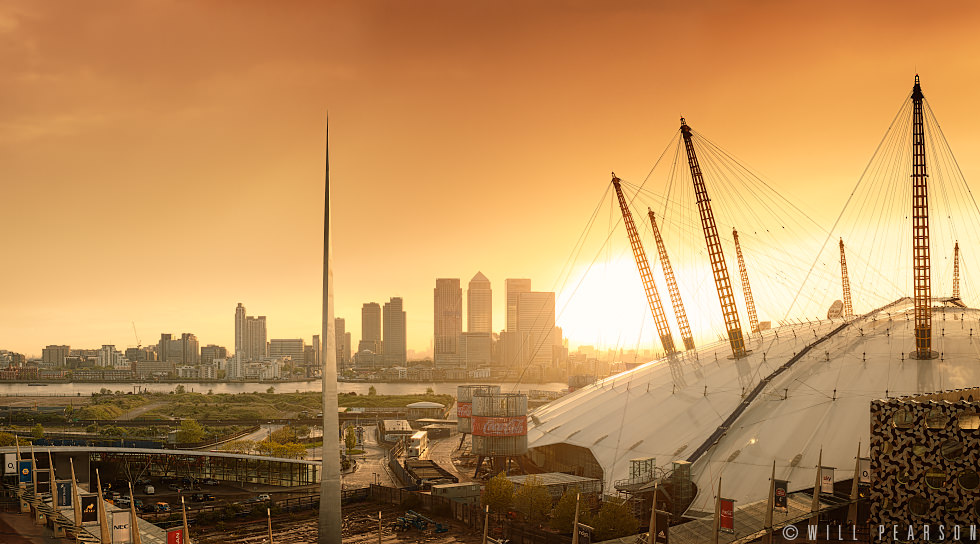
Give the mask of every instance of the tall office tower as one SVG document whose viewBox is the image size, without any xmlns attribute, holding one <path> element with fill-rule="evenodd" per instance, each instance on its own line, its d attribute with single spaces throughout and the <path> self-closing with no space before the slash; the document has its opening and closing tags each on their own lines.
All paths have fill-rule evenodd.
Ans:
<svg viewBox="0 0 980 544">
<path fill-rule="evenodd" d="M 209 364 L 214 362 L 216 360 L 227 359 L 227 348 L 211 344 L 210 344 L 200 348 L 201 356 L 201 362 Z"/>
<path fill-rule="evenodd" d="M 406 313 L 403 309 L 403 300 L 399 297 L 392 297 L 389 302 L 384 304 L 383 313 L 383 329 L 384 361 L 386 365 L 405 365 L 407 361 L 407 342 Z"/>
<path fill-rule="evenodd" d="M 381 354 L 382 346 L 382 322 L 381 307 L 379 303 L 363 303 L 362 310 L 362 325 L 361 329 L 362 337 L 357 351 L 369 350 L 377 355 Z"/>
<path fill-rule="evenodd" d="M 200 360 L 199 343 L 195 335 L 190 333 L 182 333 L 180 341 L 180 362 L 186 364 L 199 364 Z"/>
<path fill-rule="evenodd" d="M 56 366 L 64 366 L 65 360 L 69 355 L 71 351 L 70 346 L 66 345 L 49 345 L 42 349 L 42 359 L 44 363 Z"/>
<path fill-rule="evenodd" d="M 345 352 L 345 347 L 348 351 L 350 347 L 346 345 L 346 326 L 345 319 L 341 318 L 335 318 L 335 342 L 337 367 L 339 371 L 348 361 L 344 356 Z"/>
<path fill-rule="evenodd" d="M 312 358 L 310 362 L 311 367 L 319 369 L 320 367 L 320 360 L 321 356 L 320 351 L 321 348 L 320 343 L 320 335 L 313 335 L 312 342 L 312 349 L 313 351 Z"/>
<path fill-rule="evenodd" d="M 246 325 L 248 342 L 245 350 L 246 356 L 245 361 L 259 361 L 268 356 L 266 316 L 259 316 L 257 317 L 246 317 Z"/>
<path fill-rule="evenodd" d="M 246 310 L 242 303 L 238 303 L 235 315 L 235 343 L 234 347 L 235 357 L 239 360 L 247 360 L 246 353 L 248 342 L 248 331 L 246 319 Z"/>
<path fill-rule="evenodd" d="M 467 292 L 467 333 L 492 333 L 492 297 L 491 282 L 479 271 L 469 282 Z"/>
<path fill-rule="evenodd" d="M 352 360 L 352 337 L 350 332 L 346 332 L 344 340 L 344 347 L 343 360 L 346 364 L 350 364 Z"/>
<path fill-rule="evenodd" d="M 170 357 L 170 345 L 172 341 L 172 334 L 162 333 L 158 346 L 157 352 L 159 361 L 166 362 L 172 360 Z"/>
<path fill-rule="evenodd" d="M 462 332 L 462 291 L 459 278 L 444 278 L 436 280 L 436 285 L 434 292 L 434 365 L 457 366 L 462 362 L 459 350 L 459 338 Z"/>
<path fill-rule="evenodd" d="M 517 326 L 524 338 L 526 358 L 523 364 L 531 364 L 549 366 L 553 364 L 553 347 L 555 343 L 555 292 L 523 292 L 519 294 Z"/>
<path fill-rule="evenodd" d="M 520 293 L 525 292 L 530 292 L 531 288 L 531 279 L 505 279 L 506 299 L 506 331 L 516 333 L 520 330 L 518 324 Z"/>
</svg>

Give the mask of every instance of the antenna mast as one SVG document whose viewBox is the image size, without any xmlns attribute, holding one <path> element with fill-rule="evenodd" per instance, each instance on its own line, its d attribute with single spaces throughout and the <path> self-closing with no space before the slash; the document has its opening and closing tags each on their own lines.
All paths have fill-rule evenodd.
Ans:
<svg viewBox="0 0 980 544">
<path fill-rule="evenodd" d="M 681 117 L 681 130 L 685 145 L 693 182 L 713 275 L 721 306 L 726 328 L 734 357 L 739 358 L 746 355 L 745 345 L 729 276 L 712 210 L 701 171 L 691 138 L 691 129 Z"/>
<path fill-rule="evenodd" d="M 913 194 L 912 198 L 913 226 L 913 260 L 915 335 L 916 346 L 915 357 L 919 359 L 932 359 L 931 340 L 931 295 L 928 199 L 923 117 L 923 97 L 917 74 L 911 97 L 913 105 L 913 126 L 912 149 L 913 155 L 912 176 Z"/>
<path fill-rule="evenodd" d="M 846 262 L 844 244 L 841 237 L 839 245 L 840 249 L 840 257 L 842 281 L 843 293 L 843 302 L 844 306 L 843 311 L 843 316 L 846 318 L 853 316 L 853 311 L 850 286 Z"/>
<path fill-rule="evenodd" d="M 958 240 L 954 247 L 954 265 L 952 298 L 956 300 L 960 300 L 960 286 L 959 263 L 959 251 Z"/>
<path fill-rule="evenodd" d="M 740 278 L 750 323 L 750 331 L 754 333 L 759 331 L 759 326 L 756 309 L 742 252 L 740 246 L 737 230 L 733 228 L 733 234 L 740 274 Z"/>
<path fill-rule="evenodd" d="M 615 188 L 633 252 L 647 298 L 663 348 L 668 355 L 676 353 L 676 350 L 663 308 L 659 294 L 656 288 L 646 255 L 640 240 L 633 218 L 621 188 L 620 179 L 613 174 L 612 182 Z"/>
<path fill-rule="evenodd" d="M 656 222 L 654 212 L 648 207 L 648 213 L 657 244 L 659 257 L 662 264 L 667 285 L 671 301 L 680 330 L 685 350 L 690 350 L 695 349 L 695 345 L 686 313 L 679 291 L 678 287 L 659 229 Z"/>
</svg>

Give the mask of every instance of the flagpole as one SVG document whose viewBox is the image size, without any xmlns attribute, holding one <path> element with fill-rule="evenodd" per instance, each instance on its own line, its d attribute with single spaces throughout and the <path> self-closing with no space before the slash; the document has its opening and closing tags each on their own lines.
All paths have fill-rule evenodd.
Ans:
<svg viewBox="0 0 980 544">
<path fill-rule="evenodd" d="M 69 457 L 71 470 L 72 490 L 73 497 L 72 498 L 75 522 L 75 526 L 81 527 L 81 515 L 80 496 L 78 489 L 77 481 L 73 465 L 73 458 Z"/>
<path fill-rule="evenodd" d="M 857 502 L 859 495 L 860 463 L 861 459 L 860 450 L 861 452 L 861 445 L 859 440 L 857 452 L 857 456 L 855 459 L 855 467 L 850 498 L 851 502 L 848 511 L 847 521 L 853 525 L 857 525 Z"/>
<path fill-rule="evenodd" d="M 274 544 L 273 540 L 273 536 L 271 518 L 271 509 L 267 508 L 268 531 L 269 539 L 269 544 Z"/>
<path fill-rule="evenodd" d="M 95 471 L 97 479 L 97 492 L 98 500 L 97 509 L 100 525 L 100 539 L 102 544 L 111 544 L 111 536 L 106 518 L 106 511 L 104 506 L 100 475 L 97 467 Z"/>
<path fill-rule="evenodd" d="M 183 529 L 184 533 L 183 537 L 186 544 L 191 544 L 191 541 L 189 533 L 189 528 L 186 515 L 186 508 L 185 503 L 184 496 L 181 496 L 182 517 L 183 523 Z M 271 533 L 270 535 L 270 544 L 271 542 Z"/>
<path fill-rule="evenodd" d="M 341 507 L 341 482 L 339 448 L 339 426 L 337 404 L 336 342 L 334 328 L 332 251 L 331 232 L 329 160 L 329 119 L 325 132 L 326 143 L 324 205 L 324 222 L 322 288 L 321 361 L 323 408 L 323 452 L 321 464 L 321 475 L 318 544 L 341 544 L 341 526 L 342 520 Z"/>
<path fill-rule="evenodd" d="M 819 506 L 820 502 L 819 499 L 821 491 L 822 477 L 822 446 L 819 453 L 815 480 L 815 484 L 811 508 L 812 515 L 810 520 L 810 524 L 816 526 L 819 521 Z"/>
<path fill-rule="evenodd" d="M 649 524 L 649 529 L 648 544 L 656 544 L 657 525 L 656 521 L 656 503 L 659 481 L 657 481 L 654 488 L 651 509 L 651 514 Z"/>
<path fill-rule="evenodd" d="M 765 517 L 764 528 L 766 532 L 764 540 L 764 544 L 772 544 L 773 513 L 774 507 L 775 481 L 775 470 L 776 462 L 774 459 L 770 482 L 768 502 Z"/>
<path fill-rule="evenodd" d="M 483 537 L 482 543 L 487 544 L 488 540 L 488 534 L 489 512 L 489 505 L 485 505 L 485 515 Z"/>
<path fill-rule="evenodd" d="M 142 544 L 141 536 L 139 530 L 138 517 L 136 513 L 135 504 L 136 500 L 133 492 L 132 483 L 128 482 L 130 493 L 130 511 L 131 519 L 130 523 L 131 527 L 131 532 L 132 544 Z"/>
<path fill-rule="evenodd" d="M 55 467 L 50 448 L 47 451 L 49 459 L 50 477 L 49 478 L 52 496 L 52 502 L 55 512 L 60 512 L 60 506 L 56 480 Z"/>
<path fill-rule="evenodd" d="M 572 544 L 579 544 L 579 533 L 578 529 L 579 519 L 580 493 L 577 493 L 576 496 L 575 515 L 574 513 L 573 529 Z"/>
<path fill-rule="evenodd" d="M 721 488 L 721 478 L 719 478 L 717 495 L 715 499 L 715 510 L 714 523 L 713 540 L 713 544 L 719 544 L 720 520 L 720 510 Z"/>
</svg>

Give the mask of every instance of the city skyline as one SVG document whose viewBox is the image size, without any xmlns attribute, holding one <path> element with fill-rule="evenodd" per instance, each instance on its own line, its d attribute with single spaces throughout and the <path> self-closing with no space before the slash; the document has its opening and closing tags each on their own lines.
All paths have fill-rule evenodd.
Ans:
<svg viewBox="0 0 980 544">
<path fill-rule="evenodd" d="M 538 289 L 556 292 L 556 320 L 574 345 L 617 341 L 613 326 L 590 338 L 590 310 L 610 301 L 585 282 L 577 294 L 589 304 L 561 314 L 573 287 L 562 283 L 561 268 L 614 170 L 626 180 L 642 181 L 682 116 L 756 169 L 822 224 L 832 223 L 917 70 L 969 180 L 980 175 L 980 140 L 971 135 L 980 118 L 970 93 L 980 79 L 973 28 L 980 19 L 980 5 L 956 3 L 941 10 L 880 12 L 876 3 L 768 4 L 655 5 L 626 1 L 596 5 L 503 3 L 489 8 L 434 2 L 423 7 L 342 2 L 272 10 L 244 1 L 231 10 L 215 5 L 48 6 L 16 1 L 0 6 L 0 34 L 8 40 L 0 99 L 0 160 L 7 228 L 0 230 L 0 245 L 13 261 L 0 272 L 4 303 L 0 318 L 0 347 L 37 356 L 46 344 L 136 346 L 132 322 L 145 345 L 165 331 L 192 331 L 204 342 L 233 347 L 227 309 L 240 300 L 269 317 L 268 338 L 309 338 L 318 327 L 324 117 L 331 114 L 336 309 L 357 341 L 360 304 L 400 296 L 406 305 L 408 349 L 428 350 L 432 327 L 427 310 L 432 278 L 486 275 L 500 294 L 504 278 L 532 277 Z M 643 291 L 629 275 L 614 298 L 634 305 L 620 313 L 633 322 L 644 320 Z M 493 302 L 493 332 L 505 329 L 503 295 Z M 170 50 L 157 44 L 175 35 L 181 43 Z M 640 347 L 653 345 L 648 322 Z M 159 255 L 161 242 L 173 252 Z"/>
</svg>

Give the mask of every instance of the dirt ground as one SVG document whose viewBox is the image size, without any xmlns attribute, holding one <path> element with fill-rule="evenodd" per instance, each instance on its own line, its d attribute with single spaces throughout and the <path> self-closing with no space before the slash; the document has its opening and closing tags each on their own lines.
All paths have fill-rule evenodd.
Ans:
<svg viewBox="0 0 980 544">
<path fill-rule="evenodd" d="M 71 405 L 77 408 L 89 404 L 92 396 L 5 396 L 0 404 L 12 406 L 34 407 L 35 406 L 66 406 Z"/>
<path fill-rule="evenodd" d="M 378 512 L 382 511 L 382 544 L 405 543 L 445 544 L 454 543 L 481 544 L 483 534 L 446 519 L 427 515 L 431 519 L 450 526 L 450 530 L 445 533 L 436 533 L 431 527 L 425 531 L 414 529 L 397 532 L 394 527 L 396 518 L 403 515 L 406 510 L 390 505 L 381 505 L 374 503 L 356 503 L 344 508 L 343 542 L 354 544 L 372 544 L 378 542 Z M 222 527 L 191 527 L 191 536 L 197 544 L 258 544 L 268 541 L 268 528 L 266 519 L 239 524 L 229 523 Z M 307 512 L 301 517 L 282 517 L 273 519 L 273 536 L 276 544 L 305 544 L 316 541 L 318 532 L 315 512 Z"/>
</svg>

